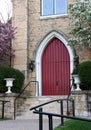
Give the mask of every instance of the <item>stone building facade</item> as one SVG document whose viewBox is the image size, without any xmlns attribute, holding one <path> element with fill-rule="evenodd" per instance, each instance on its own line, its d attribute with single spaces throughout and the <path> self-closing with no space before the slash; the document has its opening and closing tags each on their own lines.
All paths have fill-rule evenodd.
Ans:
<svg viewBox="0 0 91 130">
<path fill-rule="evenodd" d="M 42 78 L 41 69 L 41 56 L 43 53 L 44 49 L 47 45 L 48 42 L 54 37 L 58 38 L 59 40 L 63 42 L 67 49 L 69 53 L 70 57 L 70 74 L 71 74 L 74 67 L 74 50 L 69 46 L 68 45 L 68 40 L 70 36 L 69 31 L 70 33 L 70 25 L 68 11 L 66 15 L 59 15 L 45 16 L 41 16 L 41 0 L 12 0 L 13 4 L 13 23 L 17 28 L 17 32 L 15 40 L 12 43 L 15 50 L 14 67 L 20 70 L 24 73 L 26 77 L 26 81 L 31 81 L 29 80 L 38 81 L 40 86 L 42 87 L 41 82 Z M 91 53 L 86 46 L 81 52 L 79 48 L 80 47 L 76 47 L 76 51 L 79 56 L 79 58 L 80 62 L 91 59 Z M 35 67 L 34 68 L 33 73 L 29 68 L 29 64 L 31 61 L 33 62 Z M 67 6 L 71 3 L 75 1 L 76 0 L 67 0 Z M 41 94 L 41 87 L 39 90 L 40 96 Z"/>
<path fill-rule="evenodd" d="M 45 49 L 53 38 L 57 40 L 58 38 L 58 43 L 62 43 L 63 47 L 66 48 L 70 58 L 69 64 L 68 77 L 68 81 L 69 79 L 74 67 L 74 58 L 75 56 L 73 48 L 71 48 L 68 44 L 68 40 L 70 36 L 69 31 L 70 33 L 70 24 L 68 12 L 66 15 L 59 15 L 51 16 L 45 17 L 47 16 L 41 16 L 41 1 L 43 0 L 12 0 L 13 6 L 13 19 L 12 17 L 13 25 L 17 28 L 17 32 L 15 38 L 12 42 L 12 45 L 15 51 L 15 57 L 13 62 L 12 60 L 13 66 L 13 67 L 18 69 L 23 72 L 26 78 L 26 82 L 31 81 L 38 81 L 39 85 L 39 90 L 37 90 L 36 95 L 38 96 L 42 96 L 42 76 L 42 54 L 44 53 Z M 73 93 L 73 99 L 75 100 L 76 104 L 76 115 L 84 116 L 87 117 L 91 117 L 91 112 L 87 112 L 87 93 L 82 93 L 82 95 L 79 91 L 79 93 Z M 6 104 L 6 111 L 5 111 L 7 115 L 5 116 L 13 117 L 14 109 L 14 100 L 16 96 L 17 95 L 10 94 L 12 95 L 0 95 L 0 99 L 4 99 L 5 97 L 5 100 L 11 101 Z M 47 98 L 43 97 L 39 99 L 38 98 L 40 97 L 34 99 L 30 98 L 30 101 L 26 99 L 26 100 L 28 104 L 20 103 L 20 106 L 25 105 L 24 108 L 20 108 L 21 110 L 26 108 L 25 107 L 26 105 L 27 109 L 27 110 L 34 105 L 39 105 L 39 103 L 44 102 L 46 101 L 44 100 L 49 100 L 54 98 L 58 98 L 58 96 L 56 97 L 52 97 L 48 95 L 48 97 Z M 84 61 L 89 60 L 91 59 L 91 51 L 86 47 L 84 47 L 81 51 L 79 47 L 76 47 L 76 52 L 79 56 L 79 60 L 80 62 Z M 32 61 L 34 65 L 34 70 L 29 69 L 29 64 Z M 76 0 L 67 0 L 67 5 L 68 5 Z M 35 94 L 34 92 L 35 90 L 33 89 L 29 91 L 32 91 L 31 95 Z M 65 77 L 64 75 L 58 75 L 60 76 Z M 56 81 L 56 86 L 58 83 L 58 81 Z M 25 102 L 25 96 L 24 98 L 23 102 L 24 100 Z M 91 105 L 90 103 L 90 107 L 91 109 Z M 28 105 L 30 105 L 29 107 L 28 109 Z M 66 79 L 67 81 L 67 76 Z M 29 112 L 28 115 L 29 117 Z M 25 114 L 24 117 L 25 119 Z"/>
</svg>

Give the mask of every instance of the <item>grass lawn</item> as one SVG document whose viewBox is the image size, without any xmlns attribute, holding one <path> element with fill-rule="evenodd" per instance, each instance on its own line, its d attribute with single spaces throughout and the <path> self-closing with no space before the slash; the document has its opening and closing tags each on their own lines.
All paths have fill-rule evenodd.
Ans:
<svg viewBox="0 0 91 130">
<path fill-rule="evenodd" d="M 91 130 L 91 122 L 84 121 L 74 120 L 69 120 L 65 122 L 64 126 L 61 126 L 61 125 L 55 128 L 54 130 Z"/>
<path fill-rule="evenodd" d="M 0 121 L 7 120 L 11 120 L 11 118 L 7 118 L 6 116 L 3 120 L 0 116 Z"/>
</svg>

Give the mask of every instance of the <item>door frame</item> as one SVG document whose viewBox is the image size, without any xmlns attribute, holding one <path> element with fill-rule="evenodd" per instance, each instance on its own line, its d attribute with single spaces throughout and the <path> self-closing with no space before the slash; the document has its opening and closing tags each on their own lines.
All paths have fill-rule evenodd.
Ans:
<svg viewBox="0 0 91 130">
<path fill-rule="evenodd" d="M 74 55 L 73 50 L 68 44 L 68 42 L 64 36 L 54 31 L 52 32 L 48 35 L 47 35 L 43 41 L 41 43 L 37 51 L 36 56 L 36 81 L 40 82 L 39 83 L 39 87 L 36 92 L 36 96 L 42 96 L 42 75 L 41 70 L 42 64 L 41 66 L 42 59 L 42 55 L 44 50 L 46 46 L 52 38 L 56 37 L 57 38 L 61 41 L 62 41 L 62 42 L 66 47 L 69 53 L 70 59 L 70 75 L 72 73 L 74 64 Z M 37 95 L 38 92 L 39 95 Z"/>
</svg>

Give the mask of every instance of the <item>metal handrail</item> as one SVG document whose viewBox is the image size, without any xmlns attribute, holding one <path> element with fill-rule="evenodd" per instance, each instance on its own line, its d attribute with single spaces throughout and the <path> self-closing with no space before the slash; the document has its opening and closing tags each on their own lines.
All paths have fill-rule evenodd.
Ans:
<svg viewBox="0 0 91 130">
<path fill-rule="evenodd" d="M 49 130 L 53 130 L 53 117 L 58 117 L 64 119 L 64 118 L 68 119 L 79 120 L 84 121 L 91 122 L 91 119 L 83 118 L 76 116 L 70 116 L 61 114 L 57 114 L 51 113 L 43 112 L 40 110 L 38 111 L 36 110 L 32 113 L 39 114 L 39 130 L 43 130 L 43 115 L 48 116 L 48 118 L 49 122 L 48 120 L 49 126 Z M 62 122 L 61 125 L 62 127 L 64 124 L 64 122 Z"/>
<path fill-rule="evenodd" d="M 80 117 L 73 115 L 75 114 L 71 115 L 64 115 L 63 112 L 63 104 L 62 99 L 58 100 L 55 100 L 55 101 L 61 101 L 61 107 L 62 111 L 61 109 L 61 114 L 51 113 L 53 112 L 49 113 L 51 112 L 43 112 L 43 109 L 41 107 L 43 104 L 43 106 L 49 103 L 49 102 L 47 103 L 45 103 L 35 107 L 34 107 L 29 110 L 34 110 L 33 113 L 38 114 L 39 114 L 39 130 L 43 130 L 43 115 L 48 116 L 48 118 L 49 122 L 48 120 L 49 126 L 49 130 L 53 130 L 53 117 L 57 117 L 61 118 L 61 125 L 64 125 L 64 118 L 69 119 L 79 120 L 91 122 L 91 119 L 84 118 L 80 118 Z M 37 111 L 36 107 L 37 108 L 40 107 Z M 53 102 L 54 100 L 52 101 L 51 102 Z"/>
<path fill-rule="evenodd" d="M 53 116 L 57 117 L 61 117 L 69 119 L 79 120 L 91 122 L 91 119 L 85 118 L 81 118 L 77 116 L 71 116 L 63 115 L 52 113 L 44 112 L 36 110 L 32 113 L 34 113 L 44 115 Z"/>
<path fill-rule="evenodd" d="M 20 97 L 25 90 L 29 85 L 29 84 L 34 82 L 37 83 L 38 89 L 39 91 L 39 82 L 37 81 L 29 81 L 26 85 L 16 97 L 14 100 L 14 121 L 16 117 L 16 101 L 19 97 L 20 99 Z"/>
<path fill-rule="evenodd" d="M 72 93 L 72 91 L 71 90 L 74 84 L 74 79 L 73 76 L 70 80 L 71 83 L 72 81 L 69 91 L 67 98 L 67 111 L 69 111 L 68 101 L 70 97 L 70 96 Z"/>
<path fill-rule="evenodd" d="M 72 77 L 70 80 L 71 83 L 72 81 L 69 91 L 67 98 L 68 100 L 71 94 L 71 90 L 74 84 L 74 79 Z"/>
<path fill-rule="evenodd" d="M 0 101 L 2 104 L 2 116 L 1 116 L 3 120 L 4 118 L 5 105 L 8 101 L 9 102 L 11 101 L 1 100 Z"/>
<path fill-rule="evenodd" d="M 72 115 L 75 116 L 75 109 L 74 100 L 72 99 L 57 99 L 55 100 L 54 100 L 41 104 L 31 108 L 29 109 L 34 111 L 33 112 L 33 113 L 38 114 L 39 114 L 39 130 L 43 130 L 43 115 L 47 115 L 49 119 L 49 130 L 53 130 L 53 121 L 52 117 L 54 116 L 59 117 L 61 117 L 61 125 L 64 125 L 64 119 L 65 117 L 66 119 L 66 114 L 64 118 L 64 112 L 63 109 L 64 111 L 63 105 L 63 101 L 68 101 L 68 100 L 72 102 L 72 109 L 73 107 Z M 60 103 L 60 114 L 49 113 L 47 112 L 43 112 L 43 108 L 42 107 L 51 103 L 54 103 L 52 102 L 56 102 Z M 67 117 L 69 117 L 68 115 Z M 40 109 L 37 109 L 38 108 Z"/>
<path fill-rule="evenodd" d="M 67 101 L 67 105 L 69 100 L 70 101 L 72 102 L 72 109 L 73 107 L 72 111 L 72 115 L 75 116 L 75 104 L 73 99 L 57 99 L 55 100 L 49 101 L 45 103 L 38 105 L 34 107 L 30 108 L 30 110 L 35 110 L 36 112 L 38 107 L 39 108 L 38 111 L 44 106 L 54 102 L 56 102 L 60 103 L 60 113 L 63 114 L 63 101 Z M 68 110 L 68 105 L 67 107 L 67 115 L 71 112 L 69 111 Z M 63 118 L 61 118 L 61 122 L 63 125 L 64 120 L 63 122 Z"/>
<path fill-rule="evenodd" d="M 29 109 L 31 110 L 35 110 L 33 109 L 37 110 L 36 109 L 49 104 L 55 102 L 59 102 L 59 103 L 64 100 L 67 101 L 67 100 L 71 101 L 75 101 L 71 99 L 55 99 L 44 103 L 31 108 Z"/>
</svg>

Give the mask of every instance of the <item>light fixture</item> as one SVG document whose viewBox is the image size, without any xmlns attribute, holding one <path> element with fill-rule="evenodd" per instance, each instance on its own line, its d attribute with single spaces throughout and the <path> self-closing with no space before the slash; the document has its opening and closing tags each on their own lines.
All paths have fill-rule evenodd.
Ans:
<svg viewBox="0 0 91 130">
<path fill-rule="evenodd" d="M 33 71 L 35 67 L 34 62 L 36 61 L 32 60 L 31 60 L 29 64 L 29 68 L 33 73 Z"/>
<path fill-rule="evenodd" d="M 74 64 L 76 68 L 79 64 L 79 56 L 77 55 L 75 55 L 74 60 Z"/>
</svg>

